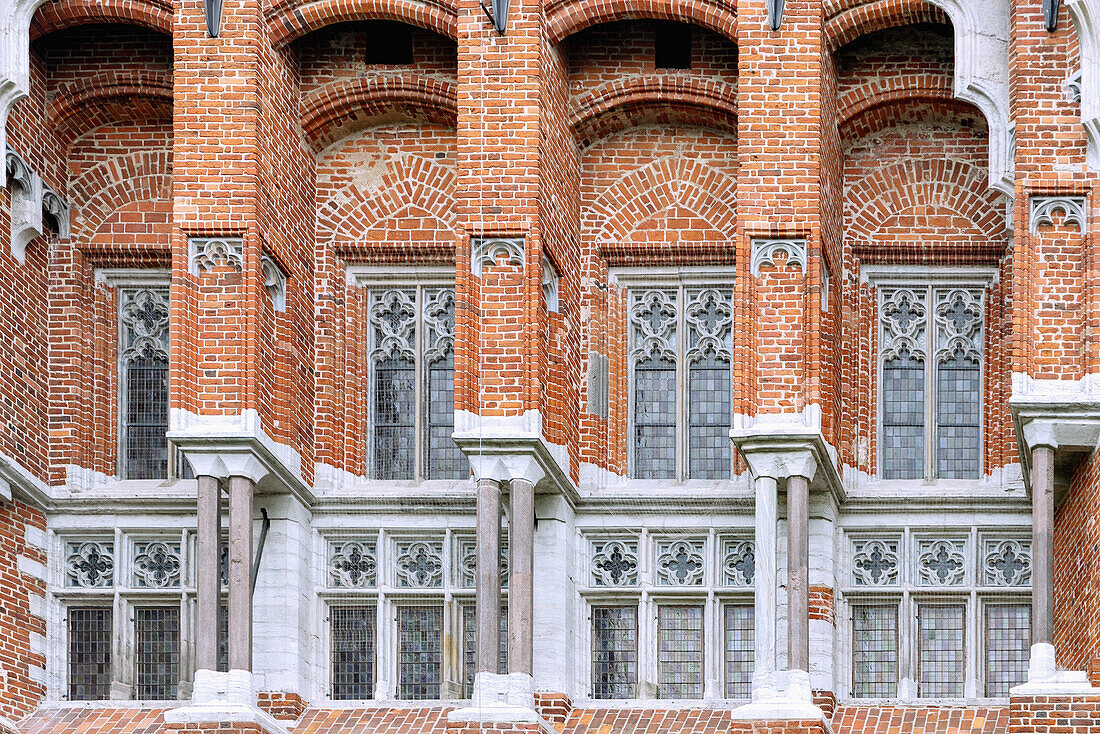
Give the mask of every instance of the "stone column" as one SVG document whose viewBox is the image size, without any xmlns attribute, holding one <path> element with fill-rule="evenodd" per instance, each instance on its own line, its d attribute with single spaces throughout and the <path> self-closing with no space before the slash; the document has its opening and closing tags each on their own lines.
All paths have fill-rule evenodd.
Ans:
<svg viewBox="0 0 1100 734">
<path fill-rule="evenodd" d="M 526 479 L 512 479 L 511 484 L 510 560 L 508 622 L 508 672 L 532 675 L 533 639 L 533 577 L 534 511 L 534 484 Z"/>
<path fill-rule="evenodd" d="M 788 540 L 788 669 L 809 671 L 809 649 L 808 526 L 809 482 L 805 476 L 793 475 L 788 478 L 787 491 Z"/>
<path fill-rule="evenodd" d="M 1054 522 L 1054 448 L 1046 445 L 1032 446 L 1032 463 L 1031 476 L 1033 517 L 1032 644 L 1053 644 L 1053 603 L 1054 563 L 1053 544 Z"/>
<path fill-rule="evenodd" d="M 776 587 L 777 525 L 777 481 L 774 477 L 760 476 L 755 479 L 755 534 L 754 607 L 755 641 L 753 687 L 753 698 L 764 697 L 776 691 L 776 627 L 775 620 L 777 612 Z"/>
<path fill-rule="evenodd" d="M 221 595 L 220 570 L 220 551 L 221 491 L 219 478 L 210 476 L 198 476 L 197 516 L 196 583 L 196 668 L 202 670 L 216 670 L 218 659 L 218 616 Z"/>
<path fill-rule="evenodd" d="M 477 585 L 476 592 L 476 632 L 477 652 L 476 656 L 477 672 L 497 673 L 499 665 L 501 596 L 500 561 L 500 535 L 501 483 L 495 479 L 483 478 L 477 482 L 476 511 L 477 533 L 476 544 Z"/>
<path fill-rule="evenodd" d="M 229 476 L 229 571 L 228 608 L 229 638 L 228 643 L 229 669 L 251 671 L 252 667 L 252 596 L 251 581 L 252 559 L 253 481 L 249 478 L 240 476 Z"/>
</svg>

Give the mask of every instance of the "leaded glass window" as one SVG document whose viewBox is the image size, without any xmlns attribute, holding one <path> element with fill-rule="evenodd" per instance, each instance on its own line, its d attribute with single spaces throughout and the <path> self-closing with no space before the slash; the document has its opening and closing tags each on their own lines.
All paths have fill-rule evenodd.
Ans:
<svg viewBox="0 0 1100 734">
<path fill-rule="evenodd" d="M 922 697 L 943 698 L 963 697 L 964 667 L 965 606 L 960 604 L 921 604 L 919 608 L 919 692 Z"/>
<path fill-rule="evenodd" d="M 732 412 L 732 332 L 733 316 L 731 288 L 680 287 L 632 289 L 629 293 L 632 434 L 630 446 L 633 476 L 642 479 L 730 479 L 732 470 L 729 435 Z"/>
<path fill-rule="evenodd" d="M 442 646 L 443 628 L 443 607 L 438 605 L 398 606 L 398 698 L 408 700 L 439 699 L 441 689 L 443 654 Z"/>
<path fill-rule="evenodd" d="M 637 679 L 637 608 L 633 606 L 592 607 L 593 635 L 593 697 L 598 699 L 635 698 Z"/>
<path fill-rule="evenodd" d="M 110 687 L 112 675 L 112 610 L 108 607 L 76 607 L 68 609 L 68 656 L 69 700 L 106 700 L 110 698 Z"/>
<path fill-rule="evenodd" d="M 473 694 L 473 684 L 476 671 L 476 607 L 473 603 L 462 606 L 463 632 L 463 698 L 471 698 Z M 507 607 L 503 607 L 501 612 L 500 629 L 500 650 L 498 668 L 498 673 L 503 674 L 507 673 Z"/>
<path fill-rule="evenodd" d="M 1030 646 L 1030 604 L 989 604 L 985 610 L 986 662 L 986 697 L 1008 697 L 1011 688 L 1024 682 L 1026 678 Z"/>
<path fill-rule="evenodd" d="M 119 294 L 120 377 L 120 475 L 128 479 L 163 479 L 169 475 L 169 447 L 167 441 L 169 398 L 169 298 L 167 287 L 123 288 Z"/>
<path fill-rule="evenodd" d="M 331 649 L 331 677 L 332 699 L 339 700 L 372 699 L 374 690 L 375 667 L 376 611 L 375 606 L 359 606 L 355 607 L 334 607 L 330 609 Z"/>
<path fill-rule="evenodd" d="M 135 698 L 142 700 L 167 700 L 177 698 L 178 684 L 180 677 L 179 661 L 180 641 L 180 620 L 178 607 L 136 607 L 134 611 L 135 667 Z"/>
<path fill-rule="evenodd" d="M 853 623 L 853 697 L 892 697 L 897 695 L 898 673 L 898 609 L 896 604 L 886 605 L 860 605 L 852 607 Z"/>
<path fill-rule="evenodd" d="M 976 479 L 981 472 L 981 420 L 983 333 L 984 306 L 982 290 L 970 287 L 928 285 L 913 287 L 884 287 L 880 289 L 881 439 L 881 476 L 885 479 L 918 479 L 927 478 Z"/>
<path fill-rule="evenodd" d="M 699 606 L 673 606 L 663 605 L 658 608 L 658 698 L 701 698 L 703 682 L 703 608 Z"/>
<path fill-rule="evenodd" d="M 753 605 L 728 605 L 724 607 L 725 630 L 725 679 L 726 697 L 732 699 L 748 699 L 751 695 L 752 676 L 754 669 L 755 641 L 755 611 Z"/>
<path fill-rule="evenodd" d="M 370 357 L 370 432 L 369 473 L 372 478 L 398 480 L 433 479 L 460 479 L 469 476 L 469 465 L 451 438 L 454 428 L 454 288 L 413 286 L 406 288 L 371 289 L 368 293 L 368 350 Z"/>
</svg>

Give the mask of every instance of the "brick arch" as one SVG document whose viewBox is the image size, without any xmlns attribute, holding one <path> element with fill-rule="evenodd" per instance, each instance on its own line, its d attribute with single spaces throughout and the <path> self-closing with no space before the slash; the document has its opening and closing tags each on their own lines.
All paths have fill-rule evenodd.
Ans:
<svg viewBox="0 0 1100 734">
<path fill-rule="evenodd" d="M 691 120 L 691 111 L 698 111 L 700 118 L 710 126 L 716 124 L 728 131 L 736 131 L 736 90 L 732 85 L 715 80 L 691 77 L 652 75 L 641 75 L 614 80 L 586 92 L 576 100 L 570 114 L 570 124 L 581 138 L 590 136 L 594 130 L 609 134 L 630 125 L 617 126 L 611 118 L 628 122 L 633 112 L 652 106 L 675 109 L 688 113 L 686 119 Z"/>
<path fill-rule="evenodd" d="M 317 216 L 317 237 L 319 241 L 330 242 L 337 251 L 369 258 L 373 255 L 383 258 L 399 253 L 404 257 L 421 257 L 428 260 L 453 259 L 453 248 L 459 232 L 455 209 L 455 171 L 421 155 L 397 154 L 386 157 L 386 169 L 373 186 L 361 186 L 353 182 L 346 185 L 319 205 Z M 417 230 L 436 232 L 435 239 L 410 237 L 407 241 L 399 241 L 384 234 L 391 225 L 413 232 Z"/>
<path fill-rule="evenodd" d="M 840 127 L 874 107 L 916 101 L 948 101 L 953 100 L 952 80 L 942 75 L 922 73 L 893 77 L 877 78 L 845 93 L 837 102 L 837 119 Z"/>
<path fill-rule="evenodd" d="M 595 230 L 594 241 L 600 245 L 628 242 L 632 233 L 658 213 L 677 209 L 689 212 L 716 232 L 725 233 L 726 239 L 733 240 L 736 223 L 736 182 L 726 175 L 691 158 L 671 157 L 655 161 L 630 173 L 608 188 L 583 216 Z"/>
<path fill-rule="evenodd" d="M 952 98 L 924 97 L 919 95 L 905 96 L 900 94 L 895 98 L 891 98 L 854 110 L 839 125 L 841 139 L 847 141 L 870 135 L 910 120 L 919 109 L 923 121 L 956 118 L 962 116 L 971 116 L 984 127 L 985 119 L 980 110 L 965 102 Z"/>
<path fill-rule="evenodd" d="M 95 76 L 82 81 L 80 86 L 63 90 L 50 103 L 47 113 L 55 125 L 59 139 L 67 146 L 83 134 L 106 123 L 128 120 L 172 119 L 172 77 L 143 71 L 119 71 Z"/>
<path fill-rule="evenodd" d="M 72 238 L 79 245 L 87 245 L 106 221 L 117 211 L 136 202 L 172 202 L 171 150 L 166 148 L 152 148 L 114 157 L 88 169 L 70 183 L 68 190 L 69 200 L 73 208 L 71 215 Z M 169 242 L 165 240 L 164 247 L 169 248 Z"/>
<path fill-rule="evenodd" d="M 577 32 L 598 24 L 627 19 L 654 19 L 673 20 L 693 23 L 713 31 L 737 43 L 737 29 L 736 4 L 719 0 L 552 0 L 546 8 L 548 38 L 551 43 L 556 43 Z"/>
<path fill-rule="evenodd" d="M 93 23 L 128 23 L 171 35 L 173 11 L 171 3 L 158 0 L 52 0 L 39 7 L 30 25 L 30 39 L 34 40 L 49 33 L 76 26 Z"/>
<path fill-rule="evenodd" d="M 949 17 L 942 9 L 924 0 L 875 0 L 877 1 L 850 7 L 840 8 L 827 19 L 824 30 L 826 45 L 829 51 L 835 51 L 860 36 L 890 28 L 923 23 L 951 24 Z"/>
<path fill-rule="evenodd" d="M 457 11 L 454 0 L 316 0 L 312 2 L 291 2 L 276 6 L 266 13 L 270 41 L 273 46 L 278 47 L 326 26 L 342 22 L 373 19 L 395 20 L 421 27 L 453 40 L 457 39 Z"/>
<path fill-rule="evenodd" d="M 355 131 L 371 124 L 372 119 L 384 114 L 397 113 L 407 119 L 453 128 L 457 121 L 456 91 L 453 83 L 419 74 L 405 73 L 392 75 L 381 75 L 331 83 L 310 92 L 303 101 L 302 129 L 314 149 L 318 150 Z"/>
</svg>

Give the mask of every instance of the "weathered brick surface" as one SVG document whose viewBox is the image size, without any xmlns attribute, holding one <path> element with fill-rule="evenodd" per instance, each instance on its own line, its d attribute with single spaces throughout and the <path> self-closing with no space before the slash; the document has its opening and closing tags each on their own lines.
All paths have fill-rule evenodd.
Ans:
<svg viewBox="0 0 1100 734">
<path fill-rule="evenodd" d="M 45 582 L 29 572 L 36 566 L 44 571 L 47 560 L 45 550 L 27 542 L 28 528 L 45 538 L 45 518 L 40 511 L 21 502 L 0 503 L 0 717 L 16 721 L 35 709 L 45 692 L 41 682 L 46 661 L 42 653 L 45 644 L 46 622 L 40 615 L 44 607 Z M 39 644 L 32 646 L 32 637 L 39 639 Z"/>
</svg>

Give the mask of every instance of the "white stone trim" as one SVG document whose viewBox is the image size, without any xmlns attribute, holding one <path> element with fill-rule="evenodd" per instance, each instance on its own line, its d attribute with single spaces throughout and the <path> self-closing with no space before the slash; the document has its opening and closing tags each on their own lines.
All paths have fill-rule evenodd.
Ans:
<svg viewBox="0 0 1100 734">
<path fill-rule="evenodd" d="M 798 265 L 804 275 L 807 269 L 807 241 L 803 239 L 766 239 L 760 238 L 751 240 L 750 270 L 753 277 L 760 277 L 762 268 L 766 265 L 774 267 L 776 263 L 776 256 L 781 252 L 786 254 L 786 266 Z"/>
<path fill-rule="evenodd" d="M 1028 676 L 1026 682 L 1011 689 L 1010 696 L 1100 696 L 1100 689 L 1092 685 L 1084 671 L 1059 671 L 1055 665 L 1055 647 L 1049 643 L 1036 643 L 1031 646 L 1028 667 Z"/>
<path fill-rule="evenodd" d="M 1080 73 L 1080 112 L 1087 140 L 1087 148 L 1086 159 L 1088 168 L 1093 171 L 1100 171 L 1100 0 L 1066 0 L 1066 5 L 1076 30 L 1080 55 L 1081 68 Z"/>
<path fill-rule="evenodd" d="M 503 257 L 507 259 L 508 264 L 521 268 L 525 268 L 525 237 L 476 237 L 471 239 L 471 271 L 474 277 L 481 279 L 485 265 L 494 265 L 497 260 Z"/>
<path fill-rule="evenodd" d="M 547 441 L 543 435 L 541 412 L 535 409 L 530 409 L 517 416 L 483 416 L 464 410 L 455 410 L 455 430 L 452 437 L 470 460 L 476 478 L 492 478 L 501 481 L 524 478 L 537 483 L 546 475 L 560 490 L 572 495 L 576 495 L 576 488 L 569 477 L 569 457 L 565 446 Z"/>
<path fill-rule="evenodd" d="M 447 721 L 452 722 L 491 723 L 540 723 L 545 731 L 553 731 L 535 710 L 534 685 L 532 676 L 522 673 L 513 673 L 504 675 L 487 672 L 479 672 L 475 674 L 473 695 L 469 706 L 455 709 L 448 713 Z"/>
<path fill-rule="evenodd" d="M 30 94 L 29 25 L 36 10 L 45 0 L 0 0 L 0 149 L 6 149 L 6 125 L 10 111 L 16 102 Z M 6 171 L 0 167 L 0 186 L 6 185 Z"/>
<path fill-rule="evenodd" d="M 453 287 L 455 282 L 455 272 L 453 267 L 425 266 L 410 266 L 396 269 L 392 266 L 381 266 L 350 264 L 345 269 L 345 281 L 349 287 L 397 287 L 401 286 L 444 287 Z"/>
<path fill-rule="evenodd" d="M 94 281 L 97 285 L 101 285 L 112 288 L 135 287 L 162 287 L 169 286 L 171 281 L 171 269 L 143 268 L 96 268 L 94 272 Z"/>
<path fill-rule="evenodd" d="M 1086 230 L 1086 202 L 1084 196 L 1067 195 L 1065 196 L 1031 196 L 1029 202 L 1030 209 L 1029 220 L 1029 230 L 1032 235 L 1038 235 L 1038 228 L 1044 225 L 1048 226 L 1053 224 L 1052 214 L 1056 211 L 1062 211 L 1064 216 L 1064 225 L 1077 224 L 1080 232 L 1084 234 Z"/>
<path fill-rule="evenodd" d="M 188 237 L 188 261 L 191 274 L 197 276 L 219 265 L 231 266 L 242 272 L 244 268 L 244 240 L 240 237 Z"/>
<path fill-rule="evenodd" d="M 165 711 L 164 719 L 167 724 L 236 723 L 255 723 L 269 734 L 290 734 L 285 726 L 257 707 L 257 698 L 250 671 L 232 670 L 227 673 L 205 670 L 196 670 L 191 704 Z"/>
<path fill-rule="evenodd" d="M 287 286 L 287 277 L 277 262 L 265 252 L 261 256 L 260 267 L 265 289 L 272 301 L 273 307 L 276 312 L 285 312 L 286 308 Z"/>
<path fill-rule="evenodd" d="M 0 501 L 11 501 L 14 495 L 42 509 L 50 507 L 54 499 L 54 493 L 51 487 L 44 481 L 33 474 L 15 459 L 0 452 Z"/>
</svg>

